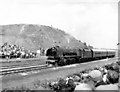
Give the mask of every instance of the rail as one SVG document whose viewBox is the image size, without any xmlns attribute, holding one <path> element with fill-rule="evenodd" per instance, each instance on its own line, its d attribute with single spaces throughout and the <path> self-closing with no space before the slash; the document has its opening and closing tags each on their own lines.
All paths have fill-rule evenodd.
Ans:
<svg viewBox="0 0 120 92">
<path fill-rule="evenodd" d="M 45 64 L 43 65 L 32 66 L 26 67 L 21 67 L 17 68 L 5 69 L 1 69 L 0 71 L 0 75 L 4 75 L 16 73 L 25 72 L 36 70 L 47 69 L 48 68 L 52 68 L 47 66 L 49 65 Z"/>
</svg>

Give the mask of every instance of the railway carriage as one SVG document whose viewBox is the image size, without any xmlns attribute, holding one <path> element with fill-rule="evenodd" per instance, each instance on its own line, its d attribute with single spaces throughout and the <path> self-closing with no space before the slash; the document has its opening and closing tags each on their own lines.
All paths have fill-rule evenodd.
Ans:
<svg viewBox="0 0 120 92">
<path fill-rule="evenodd" d="M 116 53 L 115 50 L 107 50 L 107 55 L 109 58 L 114 57 Z"/>
<path fill-rule="evenodd" d="M 107 57 L 107 50 L 105 49 L 92 49 L 93 53 L 93 59 L 103 59 Z"/>
</svg>

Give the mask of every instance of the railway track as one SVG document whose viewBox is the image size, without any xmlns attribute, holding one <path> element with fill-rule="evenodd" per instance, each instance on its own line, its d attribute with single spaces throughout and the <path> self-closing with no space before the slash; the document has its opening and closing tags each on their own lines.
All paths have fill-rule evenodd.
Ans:
<svg viewBox="0 0 120 92">
<path fill-rule="evenodd" d="M 0 71 L 0 75 L 14 74 L 17 73 L 28 72 L 38 70 L 51 68 L 54 66 L 48 66 L 48 64 L 43 64 L 45 65 L 38 65 L 30 66 L 20 67 L 16 68 L 16 67 L 11 68 L 5 67 L 1 67 Z M 113 60 L 115 60 L 114 58 Z M 116 59 L 117 59 L 117 58 L 116 57 Z M 61 66 L 61 68 L 62 68 L 62 67 Z"/>
<path fill-rule="evenodd" d="M 16 73 L 27 72 L 36 70 L 47 69 L 52 67 L 53 66 L 49 66 L 46 64 L 42 65 L 33 66 L 25 67 L 21 67 L 15 68 L 5 69 L 1 69 L 0 71 L 0 75 L 14 74 Z"/>
</svg>

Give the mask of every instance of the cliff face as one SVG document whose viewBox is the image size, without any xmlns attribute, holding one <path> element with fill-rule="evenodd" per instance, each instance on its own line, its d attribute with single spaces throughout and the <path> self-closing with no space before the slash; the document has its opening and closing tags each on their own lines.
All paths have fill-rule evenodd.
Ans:
<svg viewBox="0 0 120 92">
<path fill-rule="evenodd" d="M 8 42 L 10 44 L 16 44 L 20 46 L 22 46 L 31 50 L 36 50 L 40 48 L 40 47 L 45 49 L 50 47 L 58 45 L 58 46 L 62 46 L 74 48 L 78 47 L 83 48 L 86 46 L 81 42 L 80 42 L 77 40 L 72 36 L 59 29 L 54 28 L 52 27 L 41 25 L 36 25 L 28 24 L 30 25 L 22 24 L 16 24 L 14 25 L 6 25 L 0 26 L 0 45 L 2 45 L 6 42 Z"/>
</svg>

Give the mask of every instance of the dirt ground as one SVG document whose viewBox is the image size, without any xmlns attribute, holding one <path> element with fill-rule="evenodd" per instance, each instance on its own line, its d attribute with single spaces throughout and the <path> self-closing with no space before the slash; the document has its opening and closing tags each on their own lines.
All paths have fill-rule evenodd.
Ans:
<svg viewBox="0 0 120 92">
<path fill-rule="evenodd" d="M 18 67 L 24 67 L 28 66 L 39 65 L 46 64 L 47 57 L 43 56 L 42 56 L 38 58 L 22 59 L 17 58 L 19 59 L 12 59 L 8 60 L 4 59 L 0 59 L 0 65 L 2 68 L 6 67 L 4 68 L 9 68 L 13 67 L 11 68 L 15 67 L 13 68 Z"/>
</svg>

